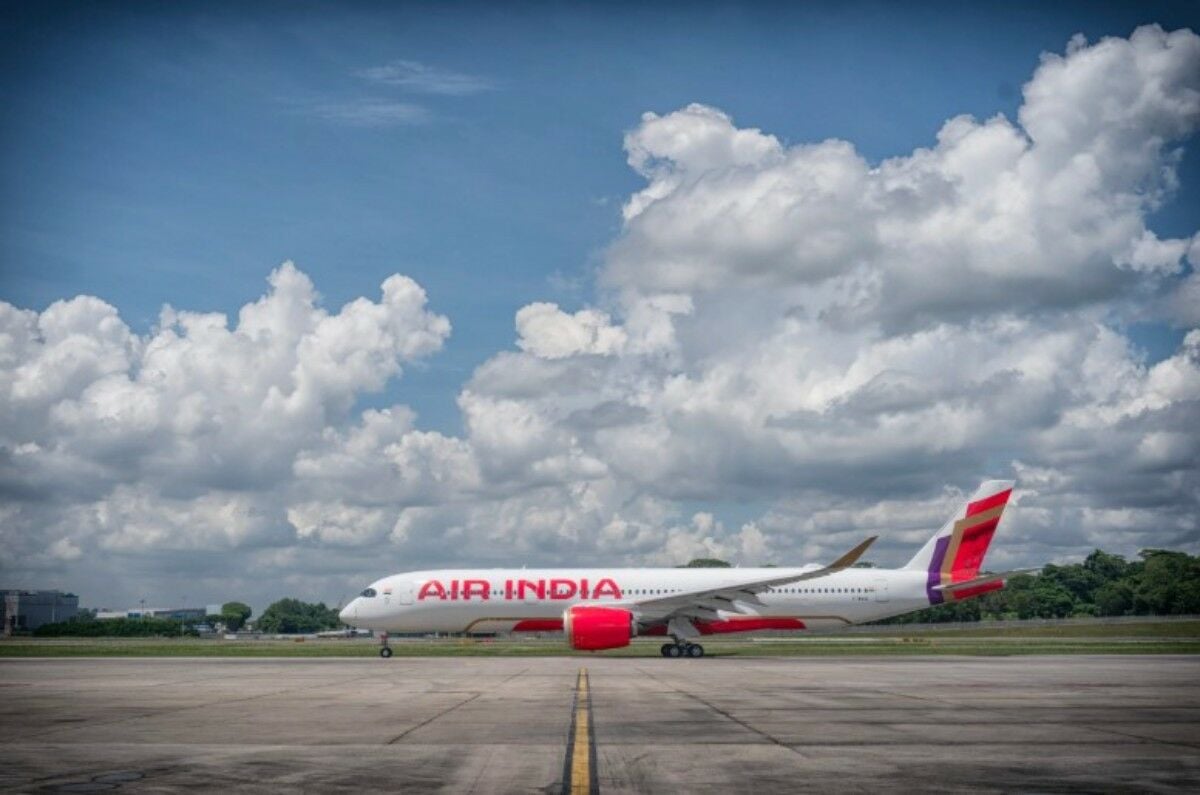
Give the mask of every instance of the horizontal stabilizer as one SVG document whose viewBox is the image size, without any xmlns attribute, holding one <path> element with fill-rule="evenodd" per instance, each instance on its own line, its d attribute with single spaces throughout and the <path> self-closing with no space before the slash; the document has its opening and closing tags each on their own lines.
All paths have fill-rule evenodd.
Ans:
<svg viewBox="0 0 1200 795">
<path fill-rule="evenodd" d="M 1015 575 L 1036 573 L 1042 570 L 1039 568 L 1029 568 L 991 574 L 986 574 L 964 581 L 932 586 L 934 590 L 952 594 L 958 591 L 964 590 L 999 581 L 1003 581 Z"/>
</svg>

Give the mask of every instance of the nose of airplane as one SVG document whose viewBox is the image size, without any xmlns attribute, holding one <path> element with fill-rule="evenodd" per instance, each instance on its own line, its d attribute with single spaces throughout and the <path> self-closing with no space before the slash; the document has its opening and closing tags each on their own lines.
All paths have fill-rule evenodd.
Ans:
<svg viewBox="0 0 1200 795">
<path fill-rule="evenodd" d="M 357 617 L 357 599 L 353 600 L 340 611 L 339 618 L 343 623 L 352 624 Z"/>
</svg>

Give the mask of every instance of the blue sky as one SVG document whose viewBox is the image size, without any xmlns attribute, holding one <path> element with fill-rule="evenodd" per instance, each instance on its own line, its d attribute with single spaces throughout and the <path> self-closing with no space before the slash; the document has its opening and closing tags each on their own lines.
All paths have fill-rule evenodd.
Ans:
<svg viewBox="0 0 1200 795">
<path fill-rule="evenodd" d="M 70 587 L 92 605 L 167 600 L 183 576 L 207 599 L 337 598 L 388 570 L 473 564 L 669 565 L 700 555 L 749 564 L 821 561 L 876 533 L 878 563 L 901 563 L 983 478 L 1016 478 L 1020 485 L 993 563 L 998 568 L 1077 559 L 1097 546 L 1131 556 L 1146 545 L 1200 550 L 1200 155 L 1200 41 L 1197 3 L 882 3 L 508 4 L 47 2 L 0 5 L 0 572 L 15 585 Z M 157 328 L 161 307 L 226 314 L 230 333 L 187 317 Z"/>
<path fill-rule="evenodd" d="M 570 308 L 595 299 L 591 281 L 597 258 L 620 230 L 619 205 L 641 182 L 625 163 L 620 140 L 646 110 L 663 113 L 696 101 L 720 107 L 744 127 L 759 127 L 792 144 L 837 137 L 853 141 L 867 158 L 881 159 L 930 145 L 941 122 L 957 113 L 1015 115 L 1022 85 L 1041 51 L 1060 51 L 1070 35 L 1127 35 L 1141 22 L 1194 26 L 1200 16 L 1194 3 L 973 4 L 923 3 L 698 4 L 696 8 L 652 9 L 640 4 L 253 4 L 9 4 L 3 16 L 0 91 L 6 109 L 0 158 L 0 299 L 39 310 L 58 298 L 92 293 L 115 305 L 136 331 L 150 328 L 164 302 L 180 308 L 231 313 L 261 290 L 267 271 L 289 258 L 312 276 L 330 309 L 360 295 L 373 296 L 384 276 L 398 270 L 414 277 L 455 326 L 445 350 L 364 406 L 401 399 L 418 410 L 423 426 L 456 433 L 461 425 L 452 399 L 475 366 L 513 341 L 513 312 L 533 300 L 552 300 Z M 399 59 L 478 79 L 477 90 L 456 94 L 374 83 L 359 73 Z M 1181 191 L 1153 222 L 1160 235 L 1184 234 L 1200 212 L 1200 159 L 1192 152 L 1181 165 Z M 427 117 L 371 126 L 321 116 L 319 109 L 372 101 L 417 106 Z M 1135 330 L 1135 338 L 1159 359 L 1177 344 L 1179 333 L 1156 325 Z"/>
</svg>

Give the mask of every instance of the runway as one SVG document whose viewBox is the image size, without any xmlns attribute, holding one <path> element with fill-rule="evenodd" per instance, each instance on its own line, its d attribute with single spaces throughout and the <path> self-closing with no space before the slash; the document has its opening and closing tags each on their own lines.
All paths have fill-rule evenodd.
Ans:
<svg viewBox="0 0 1200 795">
<path fill-rule="evenodd" d="M 0 789 L 21 792 L 164 792 L 186 789 L 236 789 L 240 791 L 560 792 L 573 770 L 587 774 L 575 791 L 629 792 L 952 791 L 1196 791 L 1200 786 L 1200 657 L 1094 656 L 975 658 L 793 658 L 673 660 L 563 656 L 554 658 L 292 659 L 70 659 L 0 661 L 0 725 L 4 742 Z"/>
</svg>

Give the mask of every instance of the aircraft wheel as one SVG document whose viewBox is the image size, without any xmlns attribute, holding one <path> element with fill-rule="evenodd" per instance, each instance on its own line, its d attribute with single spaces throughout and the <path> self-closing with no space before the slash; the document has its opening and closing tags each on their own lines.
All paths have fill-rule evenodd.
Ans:
<svg viewBox="0 0 1200 795">
<path fill-rule="evenodd" d="M 663 657 L 670 657 L 670 651 L 674 644 L 666 643 L 661 646 L 660 652 Z"/>
<path fill-rule="evenodd" d="M 391 657 L 393 653 L 392 648 L 384 646 L 386 647 L 381 648 L 379 653 L 382 658 L 386 659 Z"/>
<path fill-rule="evenodd" d="M 675 644 L 668 644 L 666 651 L 666 656 L 670 658 L 680 658 L 683 654 L 683 647 Z"/>
<path fill-rule="evenodd" d="M 695 658 L 700 658 L 704 656 L 704 650 L 702 646 L 698 644 L 688 644 L 685 649 L 685 652 L 688 657 Z"/>
</svg>

